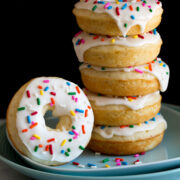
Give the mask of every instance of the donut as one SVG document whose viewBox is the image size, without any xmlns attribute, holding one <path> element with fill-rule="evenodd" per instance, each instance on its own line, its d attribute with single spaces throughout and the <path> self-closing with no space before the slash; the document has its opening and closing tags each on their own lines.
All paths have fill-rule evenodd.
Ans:
<svg viewBox="0 0 180 180">
<path fill-rule="evenodd" d="M 157 0 L 148 0 L 144 1 L 134 0 L 129 0 L 125 2 L 120 1 L 116 0 L 81 0 L 80 2 L 76 3 L 72 13 L 76 16 L 77 23 L 82 30 L 86 32 L 91 33 L 105 35 L 120 36 L 141 34 L 150 31 L 155 28 L 160 24 L 163 11 L 161 2 Z"/>
<path fill-rule="evenodd" d="M 88 144 L 88 148 L 96 152 L 99 152 L 104 154 L 113 155 L 129 155 L 148 151 L 154 148 L 159 144 L 160 144 L 163 138 L 165 129 L 167 128 L 167 124 L 165 120 L 162 115 L 158 113 L 155 117 L 139 125 L 119 126 L 95 126 L 93 130 L 92 137 L 90 143 Z"/>
<path fill-rule="evenodd" d="M 110 68 L 94 66 L 87 64 L 83 63 L 79 68 L 81 73 L 82 80 L 85 87 L 89 90 L 93 92 L 98 93 L 105 95 L 120 96 L 141 96 L 149 94 L 155 92 L 159 90 L 162 92 L 166 91 L 168 85 L 169 79 L 169 69 L 168 65 L 159 58 L 157 58 L 150 63 L 139 66 L 124 68 Z"/>
<path fill-rule="evenodd" d="M 154 30 L 144 34 L 145 35 L 138 35 L 122 37 L 118 36 L 117 37 L 107 36 L 102 36 L 88 33 L 81 31 L 74 36 L 73 40 L 74 48 L 79 61 L 87 63 L 95 66 L 114 67 L 122 67 L 137 66 L 148 63 L 155 59 L 159 54 L 162 43 L 161 37 L 158 32 L 154 28 Z"/>
<path fill-rule="evenodd" d="M 154 93 L 143 96 L 134 96 L 122 97 L 104 96 L 99 94 L 93 93 L 87 90 L 84 90 L 84 91 L 88 98 L 91 104 L 94 114 L 95 121 L 95 125 L 116 126 L 127 125 L 131 124 L 132 125 L 138 124 L 148 120 L 152 118 L 160 111 L 161 103 L 161 99 L 162 99 L 160 94 L 159 91 L 158 91 Z"/>
<path fill-rule="evenodd" d="M 87 145 L 91 137 L 94 121 L 94 115 L 90 104 L 84 93 L 79 87 L 79 86 L 69 81 L 56 77 L 38 77 L 40 78 L 35 78 L 28 82 L 19 89 L 12 99 L 8 107 L 7 114 L 7 131 L 11 142 L 19 153 L 33 160 L 42 164 L 55 166 L 64 164 L 78 157 L 83 151 Z M 44 115 L 48 110 L 52 111 L 54 117 L 61 118 L 56 128 L 51 128 L 46 125 Z"/>
</svg>

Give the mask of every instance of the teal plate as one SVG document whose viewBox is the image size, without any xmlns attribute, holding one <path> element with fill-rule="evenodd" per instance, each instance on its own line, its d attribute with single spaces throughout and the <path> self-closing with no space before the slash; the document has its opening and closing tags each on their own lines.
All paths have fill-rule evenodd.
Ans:
<svg viewBox="0 0 180 180">
<path fill-rule="evenodd" d="M 1 144 L 0 149 L 0 159 L 1 159 L 12 167 L 18 170 L 24 168 L 23 172 L 29 171 L 34 171 L 34 176 L 29 173 L 24 173 L 31 177 L 40 178 L 47 174 L 47 177 L 54 176 L 50 179 L 57 178 L 61 178 L 65 179 L 74 177 L 79 179 L 79 177 L 88 178 L 87 176 L 93 176 L 93 178 L 99 176 L 98 180 L 104 176 L 109 177 L 110 179 L 119 177 L 119 175 L 123 176 L 123 179 L 127 178 L 134 179 L 135 176 L 139 179 L 143 178 L 154 177 L 160 177 L 165 175 L 163 174 L 174 176 L 172 177 L 180 176 L 180 170 L 178 167 L 180 167 L 180 145 L 178 137 L 180 136 L 179 127 L 180 129 L 180 121 L 178 122 L 180 118 L 180 113 L 172 109 L 167 107 L 167 105 L 163 105 L 161 111 L 161 112 L 166 119 L 168 123 L 168 130 L 167 130 L 163 141 L 158 147 L 153 150 L 146 153 L 147 154 L 138 158 L 144 163 L 141 165 L 130 165 L 118 167 L 115 166 L 114 157 L 109 156 L 110 161 L 108 163 L 112 168 L 104 168 L 104 164 L 102 162 L 103 159 L 108 157 L 103 155 L 99 156 L 95 156 L 92 152 L 87 150 L 79 157 L 75 161 L 80 163 L 86 165 L 86 168 L 80 168 L 69 163 L 65 165 L 58 167 L 53 167 L 43 166 L 30 160 L 26 158 L 26 161 L 23 161 L 21 157 L 13 150 L 9 144 L 5 132 L 5 125 L 0 127 L 0 140 Z M 137 159 L 132 156 L 123 156 L 124 159 L 130 164 Z M 88 162 L 96 164 L 98 168 L 96 169 L 92 169 L 87 167 Z M 30 168 L 31 166 L 37 169 L 42 170 L 46 172 L 41 172 Z M 147 177 L 140 173 L 150 173 Z M 38 177 L 37 173 L 41 174 L 43 176 Z M 178 169 L 168 170 L 169 168 L 176 168 Z M 47 172 L 52 172 L 54 173 L 45 173 Z M 159 173 L 158 171 L 163 171 Z M 157 172 L 157 173 L 151 173 L 153 172 Z M 142 175 L 136 175 L 140 174 Z M 105 179 L 105 177 L 102 178 Z"/>
</svg>

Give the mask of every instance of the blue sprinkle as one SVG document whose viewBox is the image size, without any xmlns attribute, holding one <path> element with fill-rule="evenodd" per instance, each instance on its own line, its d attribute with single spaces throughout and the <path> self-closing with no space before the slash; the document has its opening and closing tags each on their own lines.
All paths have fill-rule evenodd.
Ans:
<svg viewBox="0 0 180 180">
<path fill-rule="evenodd" d="M 70 82 L 66 82 L 66 83 L 69 87 L 71 84 Z"/>
<path fill-rule="evenodd" d="M 150 120 L 152 121 L 156 121 L 155 117 L 154 117 Z"/>
<path fill-rule="evenodd" d="M 125 161 L 121 162 L 122 165 L 127 165 L 129 164 Z"/>
<path fill-rule="evenodd" d="M 102 129 L 103 129 L 106 127 L 104 126 L 99 127 Z"/>
<path fill-rule="evenodd" d="M 162 63 L 162 61 L 157 61 L 160 63 Z"/>
<path fill-rule="evenodd" d="M 108 6 L 107 8 L 108 10 L 112 9 L 112 6 Z"/>
<path fill-rule="evenodd" d="M 123 2 L 123 0 L 118 0 L 119 2 Z"/>
<path fill-rule="evenodd" d="M 160 115 L 160 113 L 157 113 L 157 115 Z"/>
<path fill-rule="evenodd" d="M 143 122 L 146 124 L 148 124 L 148 121 Z"/>
<path fill-rule="evenodd" d="M 136 16 L 132 15 L 130 16 L 133 21 L 135 18 L 135 17 Z"/>
<path fill-rule="evenodd" d="M 91 65 L 87 65 L 88 68 L 91 68 Z"/>
<path fill-rule="evenodd" d="M 76 42 L 76 45 L 78 45 L 81 40 L 79 38 Z"/>
<path fill-rule="evenodd" d="M 47 85 L 44 89 L 44 91 L 48 91 L 49 87 Z"/>
<path fill-rule="evenodd" d="M 75 109 L 75 111 L 80 113 L 84 113 L 84 110 L 79 109 Z"/>
<path fill-rule="evenodd" d="M 73 135 L 75 134 L 71 131 L 67 132 L 71 135 Z"/>
<path fill-rule="evenodd" d="M 96 3 L 101 4 L 105 4 L 105 2 L 103 1 L 99 1 Z"/>
<path fill-rule="evenodd" d="M 127 3 L 125 3 L 122 7 L 121 9 L 123 10 L 127 8 Z"/>
<path fill-rule="evenodd" d="M 166 67 L 166 64 L 163 64 L 163 67 Z"/>
<path fill-rule="evenodd" d="M 95 166 L 97 165 L 89 163 L 88 164 L 87 163 L 88 167 Z"/>
<path fill-rule="evenodd" d="M 63 150 L 61 150 L 61 154 L 64 154 L 66 152 Z"/>
<path fill-rule="evenodd" d="M 31 118 L 28 114 L 27 119 L 27 120 L 30 125 L 31 121 Z"/>
<path fill-rule="evenodd" d="M 153 31 L 154 36 L 155 35 L 157 34 L 157 30 L 155 28 Z"/>
</svg>

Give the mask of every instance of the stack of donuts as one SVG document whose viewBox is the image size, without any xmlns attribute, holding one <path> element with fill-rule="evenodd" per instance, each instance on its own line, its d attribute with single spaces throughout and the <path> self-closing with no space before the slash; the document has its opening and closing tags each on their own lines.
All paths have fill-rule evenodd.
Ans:
<svg viewBox="0 0 180 180">
<path fill-rule="evenodd" d="M 160 113 L 161 103 L 162 98 L 160 92 L 166 91 L 169 79 L 169 68 L 167 64 L 158 57 L 162 44 L 162 40 L 159 34 L 155 28 L 160 24 L 163 11 L 161 2 L 157 0 L 83 0 L 75 4 L 73 13 L 76 17 L 77 23 L 82 30 L 74 36 L 73 40 L 75 51 L 80 62 L 81 62 L 80 69 L 82 80 L 85 87 L 85 92 L 92 106 L 95 118 L 95 123 L 91 140 L 88 146 L 91 150 L 105 154 L 120 155 L 127 155 L 144 152 L 153 149 L 162 141 L 167 125 L 166 121 Z"/>
</svg>

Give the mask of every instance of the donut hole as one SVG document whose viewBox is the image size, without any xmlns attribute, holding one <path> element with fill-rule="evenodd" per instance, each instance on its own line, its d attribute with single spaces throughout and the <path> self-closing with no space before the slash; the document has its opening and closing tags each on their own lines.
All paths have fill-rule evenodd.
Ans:
<svg viewBox="0 0 180 180">
<path fill-rule="evenodd" d="M 54 108 L 47 106 L 45 107 L 44 108 L 44 116 L 45 124 L 49 131 L 50 130 L 61 131 L 65 130 L 67 131 L 72 129 L 72 120 L 70 116 L 69 115 L 55 116 L 53 112 L 54 112 Z"/>
</svg>

